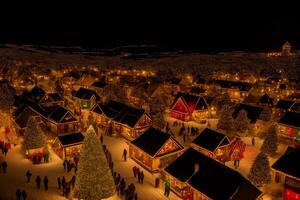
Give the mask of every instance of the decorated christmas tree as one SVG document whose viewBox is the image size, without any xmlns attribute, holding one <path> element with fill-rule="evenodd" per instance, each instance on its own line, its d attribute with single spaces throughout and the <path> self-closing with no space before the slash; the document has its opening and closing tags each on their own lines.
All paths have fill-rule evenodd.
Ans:
<svg viewBox="0 0 300 200">
<path fill-rule="evenodd" d="M 259 118 L 264 121 L 267 122 L 271 120 L 272 116 L 272 109 L 269 107 L 264 107 L 261 113 Z"/>
<path fill-rule="evenodd" d="M 222 129 L 226 131 L 227 133 L 233 130 L 234 126 L 234 121 L 233 119 L 231 110 L 229 106 L 228 105 L 224 105 L 221 110 L 217 126 L 218 129 Z"/>
<path fill-rule="evenodd" d="M 235 120 L 235 126 L 236 130 L 240 132 L 244 132 L 249 129 L 250 125 L 250 122 L 247 116 L 247 112 L 245 110 L 241 110 L 238 114 Z"/>
<path fill-rule="evenodd" d="M 115 186 L 111 171 L 110 171 L 107 160 L 100 142 L 97 138 L 94 130 L 92 126 L 90 126 L 85 137 L 83 144 L 81 148 L 79 161 L 77 175 L 74 192 L 74 197 L 79 199 L 90 200 L 99 200 L 113 196 L 115 192 Z"/>
<path fill-rule="evenodd" d="M 270 170 L 269 161 L 266 155 L 267 154 L 261 153 L 258 154 L 258 155 L 254 161 L 254 162 L 250 170 L 250 172 L 248 176 L 249 180 L 253 182 L 252 183 L 258 186 L 262 185 L 263 184 L 267 184 L 271 182 L 271 177 Z"/>
<path fill-rule="evenodd" d="M 276 153 L 278 146 L 278 137 L 277 133 L 276 128 L 273 124 L 267 131 L 265 139 L 261 147 L 261 151 L 265 153 L 265 154 L 269 154 L 271 155 L 275 153 Z"/>
<path fill-rule="evenodd" d="M 45 146 L 46 144 L 46 139 L 44 133 L 37 120 L 36 117 L 32 116 L 33 117 L 30 117 L 27 123 L 27 128 L 24 137 L 24 141 L 23 143 L 25 150 L 40 148 Z"/>
</svg>

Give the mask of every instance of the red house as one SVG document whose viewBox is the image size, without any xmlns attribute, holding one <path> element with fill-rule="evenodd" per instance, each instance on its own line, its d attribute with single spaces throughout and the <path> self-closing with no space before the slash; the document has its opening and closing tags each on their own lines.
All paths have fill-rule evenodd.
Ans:
<svg viewBox="0 0 300 200">
<path fill-rule="evenodd" d="M 208 113 L 208 106 L 206 101 L 203 96 L 198 96 L 189 94 L 179 93 L 178 93 L 171 107 L 170 108 L 170 116 L 173 118 L 183 121 L 189 121 L 194 120 L 198 118 L 203 118 L 207 117 Z"/>
</svg>

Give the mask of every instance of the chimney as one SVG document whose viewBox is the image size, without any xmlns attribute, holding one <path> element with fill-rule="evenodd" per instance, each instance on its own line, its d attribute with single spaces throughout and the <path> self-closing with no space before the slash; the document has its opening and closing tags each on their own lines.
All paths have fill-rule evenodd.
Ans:
<svg viewBox="0 0 300 200">
<path fill-rule="evenodd" d="M 198 172 L 199 170 L 199 163 L 195 163 L 194 166 L 194 173 Z"/>
</svg>

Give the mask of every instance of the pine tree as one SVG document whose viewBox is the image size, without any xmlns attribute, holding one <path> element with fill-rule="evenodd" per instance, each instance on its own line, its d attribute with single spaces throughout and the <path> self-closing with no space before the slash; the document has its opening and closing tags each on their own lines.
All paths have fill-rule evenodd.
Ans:
<svg viewBox="0 0 300 200">
<path fill-rule="evenodd" d="M 235 120 L 235 126 L 236 130 L 240 132 L 244 132 L 249 129 L 250 125 L 250 122 L 247 116 L 247 112 L 245 110 L 241 110 L 238 114 Z"/>
<path fill-rule="evenodd" d="M 265 153 L 266 154 L 272 155 L 272 154 L 276 153 L 278 146 L 278 137 L 277 133 L 276 128 L 273 124 L 267 131 L 266 136 L 263 143 L 261 147 L 261 151 Z"/>
<path fill-rule="evenodd" d="M 77 177 L 75 185 L 74 196 L 79 199 L 90 200 L 99 200 L 110 197 L 115 193 L 115 186 L 111 171 L 110 171 L 107 160 L 100 142 L 97 138 L 94 130 L 92 126 L 90 126 L 85 137 L 83 144 L 81 148 L 80 156 L 79 160 L 78 167 Z"/>
<path fill-rule="evenodd" d="M 152 119 L 153 127 L 158 129 L 161 130 L 165 127 L 165 121 L 164 116 L 162 112 L 159 112 L 157 113 L 151 117 Z"/>
<path fill-rule="evenodd" d="M 32 116 L 33 117 L 30 117 L 27 123 L 27 128 L 24 137 L 24 141 L 23 143 L 24 147 L 26 150 L 31 149 L 40 148 L 45 146 L 46 144 L 46 139 L 44 133 L 37 120 L 36 121 L 36 117 Z"/>
<path fill-rule="evenodd" d="M 264 121 L 267 122 L 271 120 L 272 116 L 272 111 L 270 107 L 264 107 L 261 113 L 259 118 Z"/>
<path fill-rule="evenodd" d="M 252 180 L 252 183 L 258 186 L 262 184 L 267 184 L 271 182 L 271 177 L 270 170 L 269 161 L 266 155 L 262 152 L 258 154 L 258 155 L 254 161 L 254 162 L 250 170 L 248 177 L 251 182 Z"/>
<path fill-rule="evenodd" d="M 0 107 L 1 111 L 6 112 L 4 113 L 9 113 L 11 106 L 13 105 L 14 99 L 13 93 L 9 87 L 7 83 L 3 83 L 1 84 L 0 85 Z"/>
<path fill-rule="evenodd" d="M 234 121 L 233 119 L 231 110 L 229 106 L 228 105 L 224 105 L 222 109 L 221 110 L 219 118 L 217 125 L 218 130 L 219 129 L 222 129 L 226 131 L 227 133 L 233 130 L 234 126 Z"/>
</svg>

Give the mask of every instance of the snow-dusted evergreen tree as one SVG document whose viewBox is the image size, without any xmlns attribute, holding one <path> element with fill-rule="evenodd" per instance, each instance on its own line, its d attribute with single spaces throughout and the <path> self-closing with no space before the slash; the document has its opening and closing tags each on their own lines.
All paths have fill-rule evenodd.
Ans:
<svg viewBox="0 0 300 200">
<path fill-rule="evenodd" d="M 271 125 L 273 126 L 270 126 L 266 133 L 266 136 L 263 143 L 261 147 L 261 151 L 265 153 L 266 154 L 272 155 L 272 154 L 276 153 L 278 146 L 278 137 L 275 125 Z"/>
<path fill-rule="evenodd" d="M 269 161 L 266 155 L 262 152 L 260 153 L 259 153 L 255 160 L 250 170 L 248 177 L 251 182 L 252 180 L 252 183 L 258 186 L 263 184 L 267 184 L 271 182 L 271 177 L 270 170 Z"/>
<path fill-rule="evenodd" d="M 264 107 L 261 113 L 259 118 L 264 121 L 267 122 L 271 120 L 272 116 L 272 109 L 269 107 Z"/>
<path fill-rule="evenodd" d="M 10 109 L 13 104 L 14 100 L 14 95 L 12 91 L 9 87 L 7 83 L 4 83 L 0 84 L 0 109 L 2 112 L 9 113 Z"/>
<path fill-rule="evenodd" d="M 74 196 L 79 199 L 90 200 L 99 200 L 113 196 L 115 192 L 115 184 L 113 179 L 112 174 L 109 168 L 108 163 L 101 144 L 99 140 L 96 136 L 95 132 L 92 126 L 90 126 L 85 137 L 81 150 L 79 159 L 77 176 L 75 185 Z"/>
<path fill-rule="evenodd" d="M 237 116 L 235 120 L 235 129 L 240 132 L 244 132 L 249 129 L 250 125 L 250 122 L 247 116 L 247 113 L 244 109 L 240 111 Z"/>
<path fill-rule="evenodd" d="M 217 127 L 218 129 L 222 129 L 226 131 L 227 133 L 233 130 L 234 128 L 234 121 L 233 119 L 231 110 L 229 106 L 225 104 L 221 110 L 219 117 L 218 124 L 217 122 Z"/>
<path fill-rule="evenodd" d="M 43 131 L 38 122 L 34 116 L 33 116 L 31 117 L 30 117 L 27 123 L 27 128 L 25 132 L 24 139 L 23 143 L 25 150 L 39 148 L 44 147 L 46 144 L 46 138 Z"/>
</svg>

